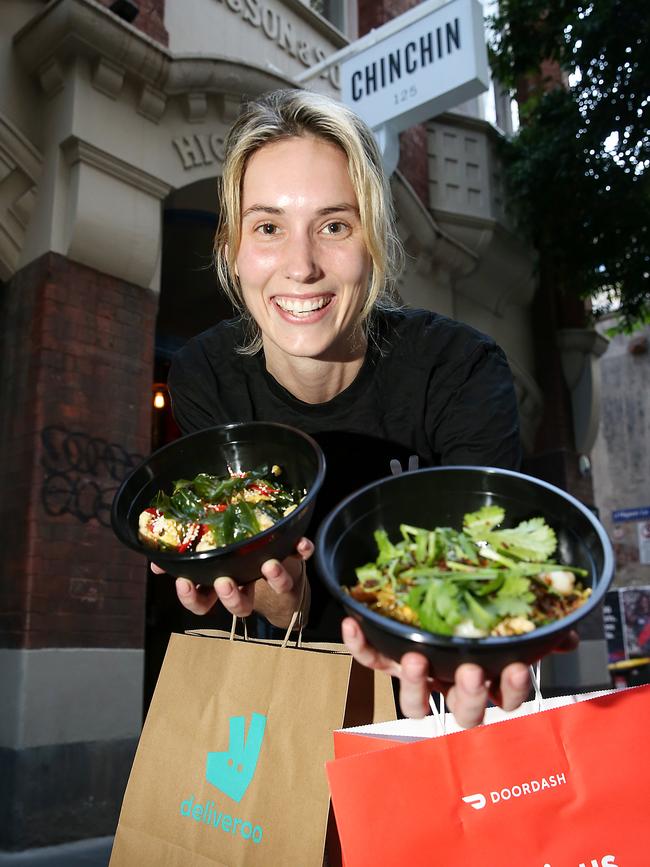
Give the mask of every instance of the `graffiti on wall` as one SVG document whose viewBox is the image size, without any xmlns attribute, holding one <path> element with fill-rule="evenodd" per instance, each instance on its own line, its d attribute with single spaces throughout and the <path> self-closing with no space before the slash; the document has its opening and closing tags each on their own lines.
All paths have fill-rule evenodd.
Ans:
<svg viewBox="0 0 650 867">
<path fill-rule="evenodd" d="M 141 455 L 127 452 L 122 446 L 81 432 L 68 430 L 61 426 L 48 426 L 41 431 L 43 450 L 42 464 L 45 476 L 42 488 L 42 505 L 47 514 L 54 517 L 70 514 L 83 523 L 95 518 L 103 526 L 110 527 L 110 511 L 113 498 L 122 480 L 142 459 Z"/>
</svg>

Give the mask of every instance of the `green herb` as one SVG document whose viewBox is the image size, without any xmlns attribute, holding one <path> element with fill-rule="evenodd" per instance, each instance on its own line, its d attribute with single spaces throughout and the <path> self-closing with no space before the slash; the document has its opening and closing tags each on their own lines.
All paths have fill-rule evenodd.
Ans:
<svg viewBox="0 0 650 867">
<path fill-rule="evenodd" d="M 212 531 L 217 548 L 259 533 L 261 529 L 256 511 L 267 515 L 275 522 L 283 519 L 286 508 L 301 503 L 303 492 L 286 488 L 273 477 L 267 466 L 261 466 L 244 474 L 221 477 L 201 472 L 193 479 L 180 479 L 174 482 L 172 494 L 158 492 L 151 503 L 165 518 L 171 519 L 182 526 L 178 530 L 183 533 L 193 524 L 200 523 Z M 270 497 L 252 505 L 240 497 L 248 489 L 268 492 Z"/>
<path fill-rule="evenodd" d="M 532 518 L 511 529 L 497 529 L 505 518 L 505 511 L 499 506 L 486 506 L 476 512 L 465 514 L 462 532 L 444 526 L 429 530 L 403 524 L 399 527 L 401 540 L 393 544 L 384 528 L 374 533 L 378 551 L 376 560 L 356 569 L 357 580 L 363 588 L 374 591 L 389 587 L 394 591 L 396 604 L 409 606 L 422 627 L 436 633 L 451 635 L 459 624 L 469 621 L 485 635 L 506 617 L 529 617 L 536 597 L 531 587 L 540 574 L 557 568 L 585 575 L 585 570 L 558 564 L 549 560 L 557 545 L 555 533 L 542 518 Z"/>
</svg>

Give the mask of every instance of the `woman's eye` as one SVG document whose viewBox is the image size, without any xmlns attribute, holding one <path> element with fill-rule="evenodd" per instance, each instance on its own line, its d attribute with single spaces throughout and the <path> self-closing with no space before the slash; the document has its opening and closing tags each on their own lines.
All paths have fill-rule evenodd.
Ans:
<svg viewBox="0 0 650 867">
<path fill-rule="evenodd" d="M 270 223 L 264 223 L 257 227 L 257 231 L 264 235 L 271 235 L 276 234 L 277 228 L 274 224 Z"/>
<path fill-rule="evenodd" d="M 336 235 L 343 234 L 347 228 L 347 224 L 340 221 L 334 221 L 327 224 L 324 228 L 325 233 L 331 235 Z"/>
</svg>

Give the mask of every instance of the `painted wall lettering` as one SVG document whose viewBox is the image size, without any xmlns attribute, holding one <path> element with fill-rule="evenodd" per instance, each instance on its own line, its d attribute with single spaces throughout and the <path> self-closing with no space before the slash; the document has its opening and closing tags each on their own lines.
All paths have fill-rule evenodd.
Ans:
<svg viewBox="0 0 650 867">
<path fill-rule="evenodd" d="M 251 26 L 262 31 L 266 38 L 276 43 L 280 49 L 301 62 L 304 66 L 309 67 L 326 58 L 325 51 L 304 38 L 298 31 L 297 27 L 281 10 L 265 0 L 215 0 L 231 12 L 238 15 Z M 340 72 L 338 64 L 323 72 L 321 77 L 328 79 L 334 88 L 340 89 Z"/>
<path fill-rule="evenodd" d="M 186 135 L 178 136 L 171 141 L 180 158 L 184 169 L 190 169 L 196 167 L 221 164 L 224 158 L 224 138 L 221 134 L 194 133 Z"/>
</svg>

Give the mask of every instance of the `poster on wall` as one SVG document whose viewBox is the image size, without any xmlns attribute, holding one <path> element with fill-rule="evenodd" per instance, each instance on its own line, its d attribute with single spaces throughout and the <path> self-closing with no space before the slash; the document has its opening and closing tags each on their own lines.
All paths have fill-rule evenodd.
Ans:
<svg viewBox="0 0 650 867">
<path fill-rule="evenodd" d="M 618 569 L 630 564 L 650 564 L 650 506 L 643 506 L 612 511 L 612 521 L 613 525 L 612 540 Z"/>
<path fill-rule="evenodd" d="M 614 687 L 618 689 L 650 683 L 650 586 L 632 586 L 609 591 L 606 595 L 603 607 L 604 628 L 608 654 L 608 665 Z"/>
<path fill-rule="evenodd" d="M 650 658 L 650 586 L 634 586 L 607 591 L 603 608 L 604 628 L 608 652 L 608 659 L 610 666 L 625 660 L 638 660 Z"/>
</svg>

